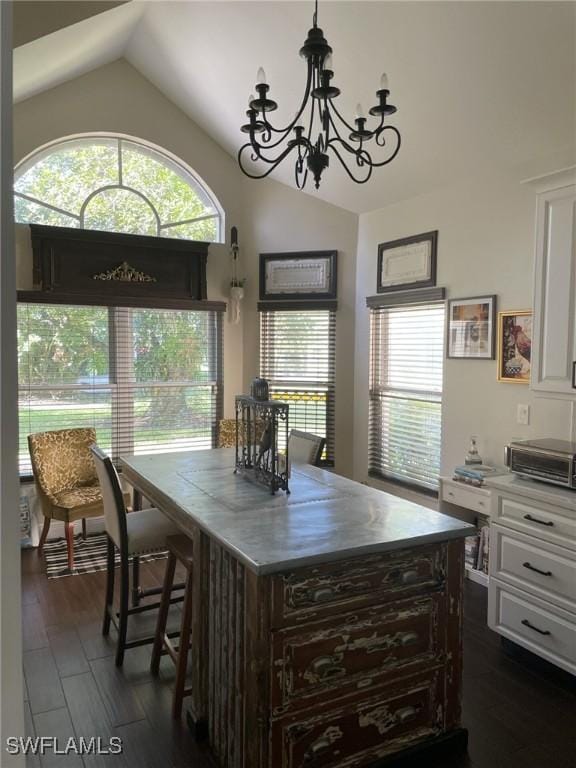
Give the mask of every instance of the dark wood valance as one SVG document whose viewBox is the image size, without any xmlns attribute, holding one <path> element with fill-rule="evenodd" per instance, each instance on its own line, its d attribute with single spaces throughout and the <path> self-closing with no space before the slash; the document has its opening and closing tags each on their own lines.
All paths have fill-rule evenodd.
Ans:
<svg viewBox="0 0 576 768">
<path fill-rule="evenodd" d="M 446 289 L 443 287 L 431 287 L 418 289 L 392 292 L 373 296 L 366 298 L 366 304 L 368 308 L 374 309 L 413 304 L 423 304 L 444 301 L 446 296 Z"/>
<path fill-rule="evenodd" d="M 104 294 L 93 294 L 84 296 L 72 295 L 65 295 L 37 290 L 17 291 L 17 301 L 24 303 L 36 303 L 91 306 L 118 306 L 136 308 L 146 308 L 197 311 L 226 311 L 227 303 L 223 301 L 199 301 L 187 299 L 178 299 L 147 297 L 124 297 L 120 299 Z"/>
<path fill-rule="evenodd" d="M 143 306 L 159 306 L 168 300 L 172 302 L 205 302 L 207 297 L 206 274 L 208 243 L 185 240 L 37 225 L 30 225 L 33 255 L 33 282 L 36 293 L 49 294 L 61 303 L 82 303 L 106 305 Z"/>
<path fill-rule="evenodd" d="M 259 301 L 257 306 L 259 311 L 298 311 L 321 310 L 337 310 L 338 304 L 337 299 L 325 300 L 309 300 L 303 301 Z"/>
</svg>

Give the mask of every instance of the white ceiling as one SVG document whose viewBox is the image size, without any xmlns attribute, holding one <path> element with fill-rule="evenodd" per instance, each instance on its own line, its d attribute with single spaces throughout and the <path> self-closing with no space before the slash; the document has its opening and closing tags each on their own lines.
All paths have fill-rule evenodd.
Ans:
<svg viewBox="0 0 576 768">
<path fill-rule="evenodd" d="M 519 178 L 546 170 L 547 158 L 553 164 L 576 153 L 576 2 L 325 2 L 320 1 L 319 22 L 334 50 L 335 83 L 342 89 L 339 108 L 352 119 L 357 101 L 367 109 L 373 102 L 381 71 L 389 74 L 392 102 L 399 106 L 394 122 L 403 136 L 400 154 L 390 165 L 376 171 L 366 186 L 355 185 L 335 164 L 325 171 L 320 190 L 308 189 L 311 194 L 355 212 L 365 212 L 492 169 L 511 169 Z M 292 116 L 304 88 L 305 66 L 297 54 L 311 24 L 312 2 L 175 2 L 159 0 L 122 6 L 28 44 L 15 52 L 15 91 L 20 99 L 123 55 L 232 155 L 236 154 L 244 135 L 239 131 L 258 66 L 265 67 L 273 98 L 280 102 L 279 119 Z M 294 168 L 279 169 L 274 178 L 291 185 Z"/>
</svg>

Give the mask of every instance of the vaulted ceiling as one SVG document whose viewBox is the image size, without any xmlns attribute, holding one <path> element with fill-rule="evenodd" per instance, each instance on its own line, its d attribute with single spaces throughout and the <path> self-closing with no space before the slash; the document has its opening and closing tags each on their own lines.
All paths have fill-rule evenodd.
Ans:
<svg viewBox="0 0 576 768">
<path fill-rule="evenodd" d="M 403 145 L 394 163 L 376 171 L 368 184 L 358 187 L 334 164 L 325 172 L 320 190 L 308 193 L 358 213 L 373 210 L 431 189 L 493 170 L 505 169 L 521 178 L 543 172 L 576 158 L 576 2 L 324 2 L 320 1 L 319 22 L 334 50 L 335 81 L 341 89 L 340 110 L 352 117 L 358 101 L 367 109 L 374 101 L 381 71 L 389 73 L 392 102 L 399 107 L 393 123 L 401 130 Z M 259 65 L 265 67 L 272 95 L 280 104 L 278 119 L 288 119 L 295 111 L 304 88 L 305 68 L 297 53 L 311 24 L 313 2 L 173 2 L 129 2 L 28 42 L 15 51 L 15 99 L 24 99 L 120 57 L 124 57 L 220 144 L 224 150 L 235 156 L 243 137 L 239 130 Z M 278 169 L 274 177 L 287 184 L 293 184 L 293 168 Z"/>
</svg>

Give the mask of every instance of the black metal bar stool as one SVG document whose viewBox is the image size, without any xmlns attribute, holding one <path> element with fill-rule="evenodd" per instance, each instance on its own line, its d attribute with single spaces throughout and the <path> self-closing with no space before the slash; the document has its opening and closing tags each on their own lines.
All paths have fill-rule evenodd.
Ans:
<svg viewBox="0 0 576 768">
<path fill-rule="evenodd" d="M 166 540 L 166 547 L 169 553 L 160 605 L 151 661 L 151 671 L 153 675 L 158 675 L 161 656 L 166 654 L 170 656 L 176 667 L 176 677 L 173 698 L 172 714 L 175 719 L 180 718 L 182 710 L 183 698 L 191 693 L 191 689 L 185 687 L 188 657 L 190 647 L 192 614 L 193 561 L 193 541 L 184 535 L 169 536 Z M 186 571 L 184 599 L 178 648 L 175 648 L 166 632 L 166 628 L 171 594 L 174 587 L 174 576 L 177 563 L 181 564 Z"/>
</svg>

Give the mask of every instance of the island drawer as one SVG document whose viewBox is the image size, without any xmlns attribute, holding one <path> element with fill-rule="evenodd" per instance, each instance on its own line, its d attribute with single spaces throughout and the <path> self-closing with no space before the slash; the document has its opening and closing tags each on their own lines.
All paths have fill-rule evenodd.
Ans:
<svg viewBox="0 0 576 768">
<path fill-rule="evenodd" d="M 337 708 L 327 707 L 274 721 L 272 725 L 272 745 L 269 763 L 270 768 L 357 768 L 370 765 L 389 754 L 440 733 L 443 726 L 442 695 L 444 674 L 441 668 L 424 675 L 405 678 L 368 697 L 350 702 Z"/>
<path fill-rule="evenodd" d="M 495 509 L 493 522 L 537 537 L 554 544 L 576 550 L 576 516 L 563 508 L 536 503 L 516 497 L 510 498 L 498 494 Z"/>
<path fill-rule="evenodd" d="M 438 663 L 444 652 L 444 595 L 434 594 L 429 596 L 386 604 L 309 625 L 282 630 L 273 633 L 272 707 L 274 716 L 297 708 L 307 707 L 319 701 L 374 689 L 392 676 L 416 671 Z"/>
<path fill-rule="evenodd" d="M 272 577 L 272 627 L 287 626 L 309 622 L 338 613 L 427 592 L 443 586 L 446 572 L 446 544 L 439 544 L 431 547 L 423 547 L 345 560 L 335 563 L 300 569 Z"/>
</svg>

